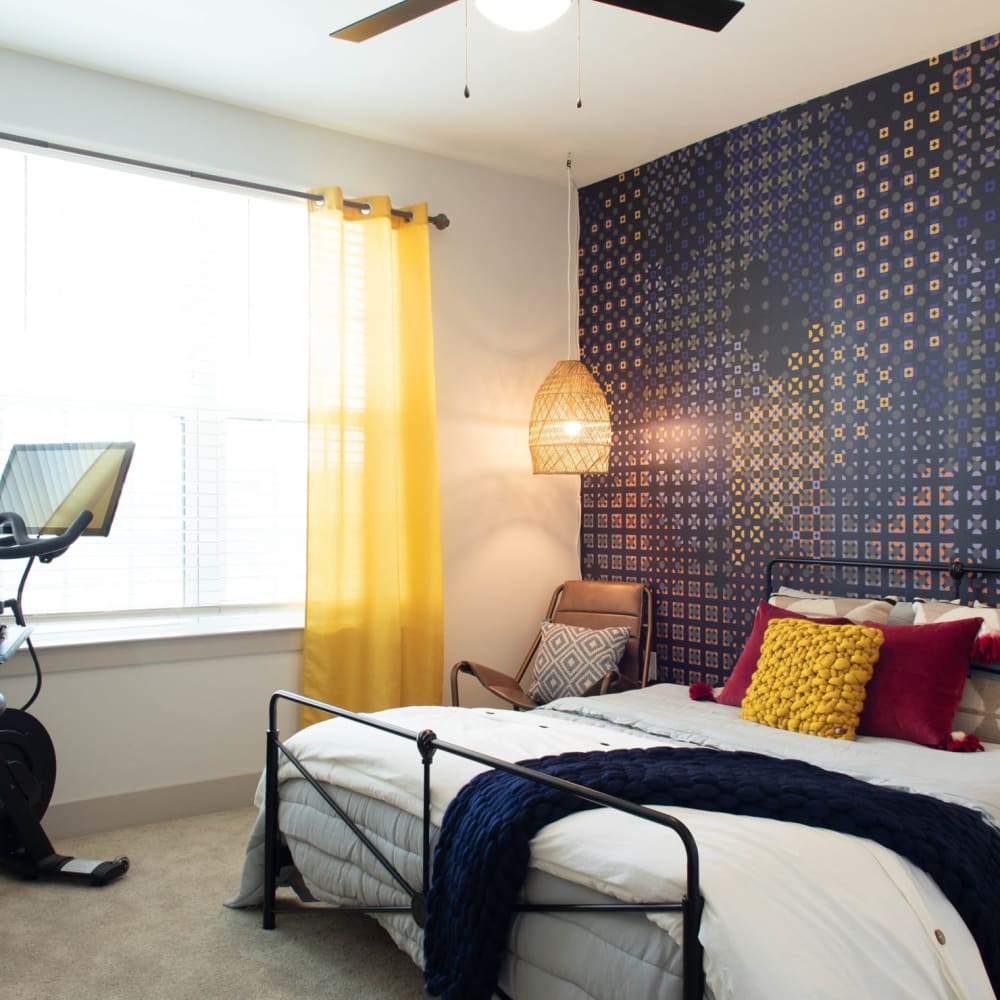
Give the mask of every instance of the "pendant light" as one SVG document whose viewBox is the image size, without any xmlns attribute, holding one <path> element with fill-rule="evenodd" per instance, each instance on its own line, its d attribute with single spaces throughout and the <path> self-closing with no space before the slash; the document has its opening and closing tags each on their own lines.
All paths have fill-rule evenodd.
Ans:
<svg viewBox="0 0 1000 1000">
<path fill-rule="evenodd" d="M 529 424 L 529 444 L 534 474 L 607 473 L 609 465 L 611 433 L 609 408 L 602 390 L 584 364 L 579 360 L 575 255 L 572 236 L 572 211 L 573 203 L 572 160 L 567 158 L 568 208 L 567 234 L 568 250 L 569 352 L 576 359 L 560 361 L 553 367 L 535 394 Z"/>
<path fill-rule="evenodd" d="M 569 8 L 571 0 L 476 0 L 476 7 L 484 17 L 503 28 L 516 31 L 534 31 L 546 27 L 558 19 Z"/>
</svg>

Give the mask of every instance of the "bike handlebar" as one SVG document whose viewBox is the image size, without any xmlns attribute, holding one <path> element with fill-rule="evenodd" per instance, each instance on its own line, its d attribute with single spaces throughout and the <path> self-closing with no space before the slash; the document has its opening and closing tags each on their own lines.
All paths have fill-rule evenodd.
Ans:
<svg viewBox="0 0 1000 1000">
<path fill-rule="evenodd" d="M 34 537 L 28 534 L 23 518 L 19 514 L 12 512 L 0 512 L 0 559 L 28 558 L 37 557 L 43 562 L 48 562 L 65 552 L 87 527 L 93 518 L 92 512 L 84 509 L 61 534 L 52 536 Z"/>
</svg>

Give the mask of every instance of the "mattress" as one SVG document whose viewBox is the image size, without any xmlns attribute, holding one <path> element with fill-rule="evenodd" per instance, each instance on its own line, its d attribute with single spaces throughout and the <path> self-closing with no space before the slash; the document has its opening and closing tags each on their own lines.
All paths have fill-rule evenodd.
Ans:
<svg viewBox="0 0 1000 1000">
<path fill-rule="evenodd" d="M 994 996 L 975 943 L 956 911 L 929 877 L 904 859 L 868 840 L 778 821 L 673 808 L 668 811 L 689 826 L 698 844 L 705 906 L 700 935 L 705 951 L 706 996 L 718 1000 L 786 997 L 972 1000 Z M 985 754 L 951 754 L 889 739 L 827 740 L 753 725 L 728 706 L 690 701 L 685 688 L 667 684 L 624 694 L 560 701 L 531 713 L 433 707 L 393 709 L 378 717 L 414 732 L 430 728 L 443 740 L 510 761 L 575 750 L 673 744 L 750 751 L 805 760 L 864 780 L 937 796 L 979 810 L 990 825 L 1000 820 L 1000 747 L 988 746 Z M 680 916 L 672 913 L 628 914 L 530 913 L 515 918 L 499 985 L 516 1000 L 606 1000 L 613 997 L 671 1000 L 680 996 Z M 685 857 L 678 837 L 664 828 L 606 808 L 565 817 L 543 829 L 534 839 L 524 898 L 534 902 L 677 900 L 684 892 Z M 422 881 L 422 768 L 414 743 L 344 720 L 331 720 L 301 731 L 287 743 L 412 886 Z M 408 895 L 289 764 L 281 767 L 280 829 L 294 859 L 294 873 L 316 898 L 341 905 L 407 905 Z M 451 797 L 482 767 L 439 751 L 433 765 L 431 816 L 435 832 Z M 257 905 L 263 894 L 263 817 L 251 833 L 240 889 L 229 905 Z M 380 914 L 376 918 L 415 963 L 422 965 L 422 931 L 408 914 Z"/>
</svg>

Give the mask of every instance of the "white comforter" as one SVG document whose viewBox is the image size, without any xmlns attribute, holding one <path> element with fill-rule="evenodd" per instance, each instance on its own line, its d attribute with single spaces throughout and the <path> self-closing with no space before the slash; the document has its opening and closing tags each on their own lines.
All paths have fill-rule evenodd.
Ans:
<svg viewBox="0 0 1000 1000">
<path fill-rule="evenodd" d="M 776 997 L 899 1000 L 976 1000 L 994 997 L 973 939 L 951 905 L 924 872 L 874 842 L 790 823 L 673 808 L 667 810 L 688 825 L 698 842 L 705 907 L 702 924 L 707 991 L 718 1000 L 772 1000 Z M 566 699 L 533 713 L 433 707 L 401 708 L 379 716 L 413 732 L 431 728 L 440 739 L 511 761 L 572 750 L 682 743 L 753 751 L 803 759 L 868 780 L 932 794 L 978 808 L 1000 820 L 1000 746 L 980 754 L 949 754 L 895 741 L 862 739 L 849 743 L 772 730 L 741 720 L 737 709 L 689 700 L 685 687 L 660 685 L 641 691 L 592 699 Z M 627 901 L 677 900 L 683 892 L 684 853 L 679 840 L 671 831 L 610 810 L 601 809 L 575 814 L 543 829 L 532 843 L 532 867 L 560 878 Z M 319 779 L 386 802 L 415 816 L 422 814 L 422 770 L 412 742 L 342 720 L 330 720 L 296 734 L 286 743 Z M 437 825 L 455 792 L 482 767 L 439 751 L 433 763 L 432 819 Z M 648 919 L 680 941 L 680 919 L 673 914 L 650 914 Z M 246 872 L 237 905 L 253 901 L 260 872 Z M 287 761 L 280 772 L 281 780 L 297 776 Z"/>
</svg>

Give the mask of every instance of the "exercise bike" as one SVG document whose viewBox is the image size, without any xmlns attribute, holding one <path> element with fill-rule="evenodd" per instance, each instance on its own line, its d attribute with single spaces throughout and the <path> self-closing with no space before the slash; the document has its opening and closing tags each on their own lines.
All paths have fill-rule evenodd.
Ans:
<svg viewBox="0 0 1000 1000">
<path fill-rule="evenodd" d="M 27 558 L 28 562 L 21 578 L 16 597 L 2 602 L 2 609 L 11 611 L 16 624 L 7 635 L 5 658 L 23 643 L 30 654 L 35 668 L 35 686 L 32 695 L 20 709 L 6 707 L 4 696 L 0 692 L 0 865 L 25 879 L 56 878 L 102 886 L 124 875 L 129 867 L 128 857 L 120 856 L 108 861 L 94 861 L 57 854 L 40 824 L 55 786 L 56 758 L 52 742 L 43 725 L 27 711 L 40 692 L 42 675 L 38 658 L 22 613 L 21 602 L 25 581 L 36 558 L 44 564 L 64 553 L 88 526 L 94 515 L 84 509 L 61 534 L 48 537 L 30 537 L 20 514 L 8 512 L 0 513 L 0 560 Z"/>
</svg>

